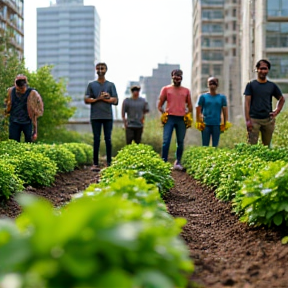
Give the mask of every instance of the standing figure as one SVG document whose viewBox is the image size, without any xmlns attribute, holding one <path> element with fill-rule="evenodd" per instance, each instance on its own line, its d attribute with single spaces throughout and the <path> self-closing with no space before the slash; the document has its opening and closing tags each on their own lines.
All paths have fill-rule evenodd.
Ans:
<svg viewBox="0 0 288 288">
<path fill-rule="evenodd" d="M 101 131 L 103 125 L 105 143 L 106 147 L 106 152 L 107 166 L 110 166 L 112 158 L 112 149 L 111 136 L 113 125 L 113 120 L 112 105 L 118 105 L 118 97 L 116 89 L 114 83 L 110 82 L 105 79 L 105 75 L 107 71 L 107 65 L 104 63 L 97 63 L 96 66 L 96 72 L 98 76 L 98 79 L 90 82 L 87 87 L 84 100 L 86 104 L 91 104 L 91 112 L 90 117 L 94 139 L 94 147 L 93 158 L 94 164 L 91 168 L 91 170 L 96 171 L 100 171 L 99 164 L 99 154 Z"/>
<path fill-rule="evenodd" d="M 20 142 L 21 134 L 22 131 L 25 137 L 25 142 L 31 142 L 37 140 L 37 129 L 38 127 L 37 122 L 37 118 L 43 115 L 44 109 L 42 98 L 36 90 L 28 86 L 27 77 L 22 74 L 18 74 L 15 79 L 15 85 L 7 89 L 8 95 L 6 102 L 6 114 L 10 114 L 9 121 L 9 138 Z"/>
<path fill-rule="evenodd" d="M 209 92 L 199 95 L 198 103 L 196 109 L 196 121 L 204 124 L 202 130 L 202 146 L 209 146 L 210 140 L 212 137 L 212 146 L 217 147 L 219 142 L 221 130 L 220 131 L 221 119 L 221 115 L 223 115 L 224 128 L 228 119 L 227 104 L 227 100 L 225 95 L 217 93 L 216 91 L 219 84 L 218 78 L 214 77 L 209 77 L 207 81 Z"/>
<path fill-rule="evenodd" d="M 245 116 L 248 135 L 248 144 L 258 144 L 259 132 L 261 132 L 262 144 L 270 147 L 275 125 L 275 119 L 282 109 L 285 101 L 281 91 L 277 85 L 266 78 L 271 67 L 270 61 L 261 58 L 256 65 L 257 79 L 250 81 L 247 85 L 244 93 L 245 97 Z M 276 106 L 275 110 L 272 109 L 272 95 L 278 100 Z"/>
<path fill-rule="evenodd" d="M 166 163 L 168 159 L 169 150 L 172 134 L 175 127 L 177 143 L 176 160 L 174 163 L 174 169 L 179 170 L 184 170 L 181 164 L 181 160 L 184 148 L 184 140 L 186 132 L 186 126 L 184 121 L 184 117 L 187 113 L 192 114 L 192 104 L 190 92 L 188 88 L 181 86 L 182 78 L 183 73 L 182 70 L 176 69 L 171 72 L 172 80 L 172 85 L 164 86 L 161 90 L 158 105 L 158 109 L 162 114 L 162 119 L 165 119 L 164 129 L 163 134 L 162 157 Z M 166 102 L 166 107 L 164 110 L 163 106 Z"/>
<path fill-rule="evenodd" d="M 136 144 L 140 144 L 143 131 L 143 127 L 145 118 L 145 114 L 149 112 L 149 107 L 147 101 L 143 98 L 138 96 L 141 88 L 140 86 L 132 86 L 130 89 L 132 95 L 130 98 L 126 98 L 123 102 L 122 107 L 122 117 L 124 124 L 126 135 L 126 143 L 130 145 L 134 139 Z M 127 119 L 126 117 L 127 114 Z"/>
</svg>

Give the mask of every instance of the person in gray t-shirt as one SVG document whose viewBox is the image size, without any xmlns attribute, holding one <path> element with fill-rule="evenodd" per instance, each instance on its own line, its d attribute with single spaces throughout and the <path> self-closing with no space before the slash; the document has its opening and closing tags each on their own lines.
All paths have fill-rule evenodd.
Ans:
<svg viewBox="0 0 288 288">
<path fill-rule="evenodd" d="M 251 144 L 258 144 L 259 132 L 261 132 L 262 141 L 263 145 L 270 146 L 273 133 L 275 126 L 275 119 L 282 109 L 285 102 L 285 100 L 280 89 L 275 83 L 268 80 L 267 76 L 271 66 L 270 62 L 265 59 L 260 59 L 256 65 L 257 79 L 252 80 L 247 84 L 244 92 L 245 98 L 245 116 L 248 135 L 248 142 Z M 272 97 L 275 97 L 277 100 L 276 107 L 273 111 L 272 102 Z"/>
<path fill-rule="evenodd" d="M 132 95 L 130 98 L 126 98 L 123 102 L 122 107 L 122 117 L 124 124 L 126 135 L 126 143 L 131 144 L 133 140 L 138 144 L 141 142 L 142 135 L 145 116 L 145 114 L 149 112 L 149 107 L 147 101 L 143 98 L 138 96 L 141 88 L 140 86 L 133 86 L 130 88 Z"/>
<path fill-rule="evenodd" d="M 113 124 L 113 120 L 112 105 L 118 105 L 118 97 L 116 89 L 114 83 L 110 82 L 105 79 L 105 75 L 107 71 L 107 65 L 104 63 L 97 63 L 96 66 L 96 70 L 98 77 L 98 79 L 90 82 L 87 87 L 84 100 L 86 104 L 91 104 L 91 112 L 90 117 L 94 138 L 94 164 L 91 169 L 95 171 L 100 171 L 99 164 L 99 153 L 101 130 L 102 126 L 103 126 L 106 148 L 107 166 L 110 166 L 112 157 L 112 149 L 111 136 Z"/>
</svg>

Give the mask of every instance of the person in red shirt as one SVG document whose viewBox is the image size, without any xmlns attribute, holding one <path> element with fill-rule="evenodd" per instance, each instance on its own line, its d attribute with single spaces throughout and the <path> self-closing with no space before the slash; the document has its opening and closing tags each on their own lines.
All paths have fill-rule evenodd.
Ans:
<svg viewBox="0 0 288 288">
<path fill-rule="evenodd" d="M 190 90 L 182 86 L 181 85 L 183 73 L 181 69 L 176 69 L 171 72 L 172 81 L 171 85 L 164 86 L 161 90 L 158 105 L 158 110 L 162 113 L 168 113 L 167 121 L 164 125 L 163 138 L 162 153 L 162 157 L 165 162 L 169 161 L 168 160 L 168 156 L 171 139 L 174 128 L 176 132 L 177 143 L 176 160 L 174 163 L 174 169 L 179 170 L 184 170 L 181 164 L 181 160 L 184 148 L 184 140 L 186 132 L 186 126 L 184 120 L 184 116 L 187 112 L 192 114 L 192 104 Z M 166 104 L 166 109 L 163 108 L 164 104 Z"/>
</svg>

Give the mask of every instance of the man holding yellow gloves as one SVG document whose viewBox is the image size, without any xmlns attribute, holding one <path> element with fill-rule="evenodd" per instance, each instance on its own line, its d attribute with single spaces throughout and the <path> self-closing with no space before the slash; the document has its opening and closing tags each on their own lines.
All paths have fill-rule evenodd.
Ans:
<svg viewBox="0 0 288 288">
<path fill-rule="evenodd" d="M 176 69 L 171 72 L 172 81 L 172 85 L 164 86 L 161 90 L 158 105 L 158 110 L 162 113 L 161 120 L 164 126 L 163 136 L 162 155 L 163 160 L 167 163 L 168 159 L 169 150 L 172 134 L 175 127 L 177 142 L 176 160 L 174 163 L 174 170 L 182 170 L 184 169 L 181 164 L 181 160 L 184 148 L 184 140 L 187 128 L 191 127 L 192 123 L 192 104 L 190 90 L 182 86 L 181 85 L 183 73 L 182 70 Z M 166 102 L 166 107 L 164 111 L 163 106 Z"/>
<path fill-rule="evenodd" d="M 202 146 L 209 146 L 210 140 L 212 137 L 212 146 L 217 148 L 220 138 L 220 134 L 229 128 L 231 124 L 228 121 L 227 100 L 225 95 L 216 92 L 219 83 L 218 78 L 214 77 L 209 77 L 207 81 L 209 92 L 200 95 L 196 109 L 196 128 L 201 131 L 202 135 Z M 221 124 L 221 117 L 224 120 Z"/>
</svg>

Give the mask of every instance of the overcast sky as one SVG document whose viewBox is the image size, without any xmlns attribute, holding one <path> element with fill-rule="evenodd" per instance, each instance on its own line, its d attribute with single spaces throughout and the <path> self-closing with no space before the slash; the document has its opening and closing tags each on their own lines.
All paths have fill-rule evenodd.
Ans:
<svg viewBox="0 0 288 288">
<path fill-rule="evenodd" d="M 94 5 L 96 8 L 101 20 L 100 33 L 100 55 L 101 61 L 106 62 L 109 68 L 106 76 L 107 80 L 114 82 L 118 91 L 118 95 L 123 95 L 128 81 L 132 80 L 137 81 L 140 76 L 152 76 L 152 68 L 157 68 L 157 63 L 179 64 L 184 73 L 182 84 L 190 89 L 192 33 L 192 0 L 84 0 L 84 5 Z M 26 61 L 26 66 L 32 71 L 36 70 L 37 63 L 36 42 L 36 7 L 49 7 L 51 0 L 24 0 L 24 53 Z"/>
</svg>

